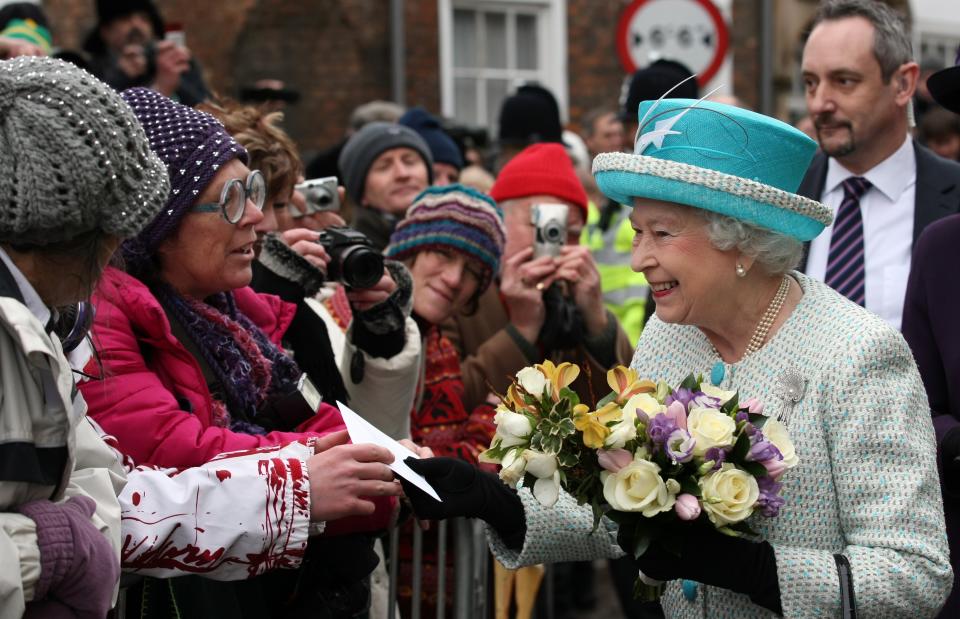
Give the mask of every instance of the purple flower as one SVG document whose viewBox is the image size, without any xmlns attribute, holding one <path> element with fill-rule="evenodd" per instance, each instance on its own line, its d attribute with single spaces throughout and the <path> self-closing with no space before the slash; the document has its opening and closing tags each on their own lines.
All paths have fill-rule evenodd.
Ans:
<svg viewBox="0 0 960 619">
<path fill-rule="evenodd" d="M 723 448 L 711 447 L 706 450 L 704 456 L 705 461 L 714 461 L 714 466 L 712 470 L 718 470 L 723 462 L 725 461 L 727 453 Z"/>
<path fill-rule="evenodd" d="M 665 445 L 667 455 L 674 464 L 689 462 L 692 458 L 695 441 L 685 429 L 676 429 L 668 437 Z"/>
<path fill-rule="evenodd" d="M 719 410 L 722 405 L 721 401 L 717 398 L 710 396 L 698 391 L 694 395 L 690 403 L 688 404 L 689 408 L 706 408 Z"/>
<path fill-rule="evenodd" d="M 778 517 L 779 511 L 786 501 L 779 495 L 782 485 L 770 476 L 764 476 L 757 479 L 758 486 L 760 491 L 757 503 L 765 517 Z"/>
<path fill-rule="evenodd" d="M 763 438 L 761 434 L 757 432 L 757 436 L 761 436 L 760 440 L 756 440 L 750 448 L 746 457 L 747 460 L 757 462 L 765 462 L 775 460 L 782 460 L 783 457 L 778 448 L 771 442 Z"/>
<path fill-rule="evenodd" d="M 745 410 L 740 410 L 735 417 L 735 421 L 739 423 L 740 422 L 745 422 L 749 421 L 749 413 Z"/>
<path fill-rule="evenodd" d="M 673 402 L 677 401 L 681 403 L 685 408 L 689 408 L 689 404 L 694 395 L 690 389 L 682 388 L 678 388 L 665 398 L 664 404 L 669 407 Z"/>
<path fill-rule="evenodd" d="M 664 414 L 658 414 L 651 419 L 647 427 L 647 433 L 651 440 L 657 445 L 662 445 L 673 432 L 678 429 L 675 420 Z"/>
</svg>

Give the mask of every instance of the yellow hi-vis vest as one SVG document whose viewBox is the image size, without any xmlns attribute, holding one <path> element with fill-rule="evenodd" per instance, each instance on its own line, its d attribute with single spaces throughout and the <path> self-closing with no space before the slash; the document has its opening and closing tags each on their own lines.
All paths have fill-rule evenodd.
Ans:
<svg viewBox="0 0 960 619">
<path fill-rule="evenodd" d="M 588 205 L 587 223 L 581 236 L 581 243 L 588 246 L 596 262 L 601 279 L 601 287 L 605 305 L 617 317 L 634 346 L 637 342 L 643 327 L 644 312 L 649 286 L 643 274 L 635 272 L 630 267 L 632 244 L 634 233 L 629 219 L 630 209 L 621 205 L 620 211 L 614 215 L 607 230 L 603 232 L 599 227 L 601 210 L 591 201 Z"/>
</svg>

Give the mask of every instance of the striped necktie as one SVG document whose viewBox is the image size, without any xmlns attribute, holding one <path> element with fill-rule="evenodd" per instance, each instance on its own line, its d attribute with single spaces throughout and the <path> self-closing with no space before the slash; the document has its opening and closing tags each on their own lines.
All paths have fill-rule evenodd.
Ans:
<svg viewBox="0 0 960 619">
<path fill-rule="evenodd" d="M 850 177 L 842 182 L 844 193 L 843 200 L 838 210 L 832 234 L 825 279 L 825 283 L 840 293 L 861 306 L 865 306 L 865 273 L 863 221 L 859 200 L 872 185 L 869 181 L 861 177 Z"/>
</svg>

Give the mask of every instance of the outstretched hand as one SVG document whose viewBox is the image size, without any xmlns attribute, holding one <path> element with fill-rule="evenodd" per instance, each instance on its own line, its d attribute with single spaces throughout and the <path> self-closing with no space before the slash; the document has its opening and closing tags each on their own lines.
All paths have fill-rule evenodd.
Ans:
<svg viewBox="0 0 960 619">
<path fill-rule="evenodd" d="M 510 548 L 520 549 L 527 530 L 522 503 L 515 490 L 507 486 L 495 475 L 480 470 L 472 464 L 455 458 L 438 457 L 423 459 L 407 458 L 404 462 L 413 470 L 425 477 L 443 501 L 437 501 L 405 480 L 401 480 L 405 492 L 418 519 L 441 520 L 457 517 L 480 518 L 489 524 Z"/>
</svg>

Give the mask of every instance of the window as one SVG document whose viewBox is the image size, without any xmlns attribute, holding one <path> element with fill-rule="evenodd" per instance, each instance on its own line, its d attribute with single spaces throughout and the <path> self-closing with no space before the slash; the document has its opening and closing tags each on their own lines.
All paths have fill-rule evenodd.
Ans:
<svg viewBox="0 0 960 619">
<path fill-rule="evenodd" d="M 955 59 L 960 41 L 960 36 L 951 36 L 928 33 L 920 33 L 921 45 L 920 43 L 921 52 L 919 58 L 925 60 L 929 59 L 941 62 L 943 67 L 949 67 L 954 66 Z"/>
<path fill-rule="evenodd" d="M 566 20 L 565 6 L 563 0 L 439 0 L 442 101 L 443 114 L 468 125 L 483 126 L 495 132 L 499 110 L 503 100 L 521 84 L 528 82 L 540 83 L 551 90 L 557 98 L 563 114 L 566 109 Z"/>
</svg>

